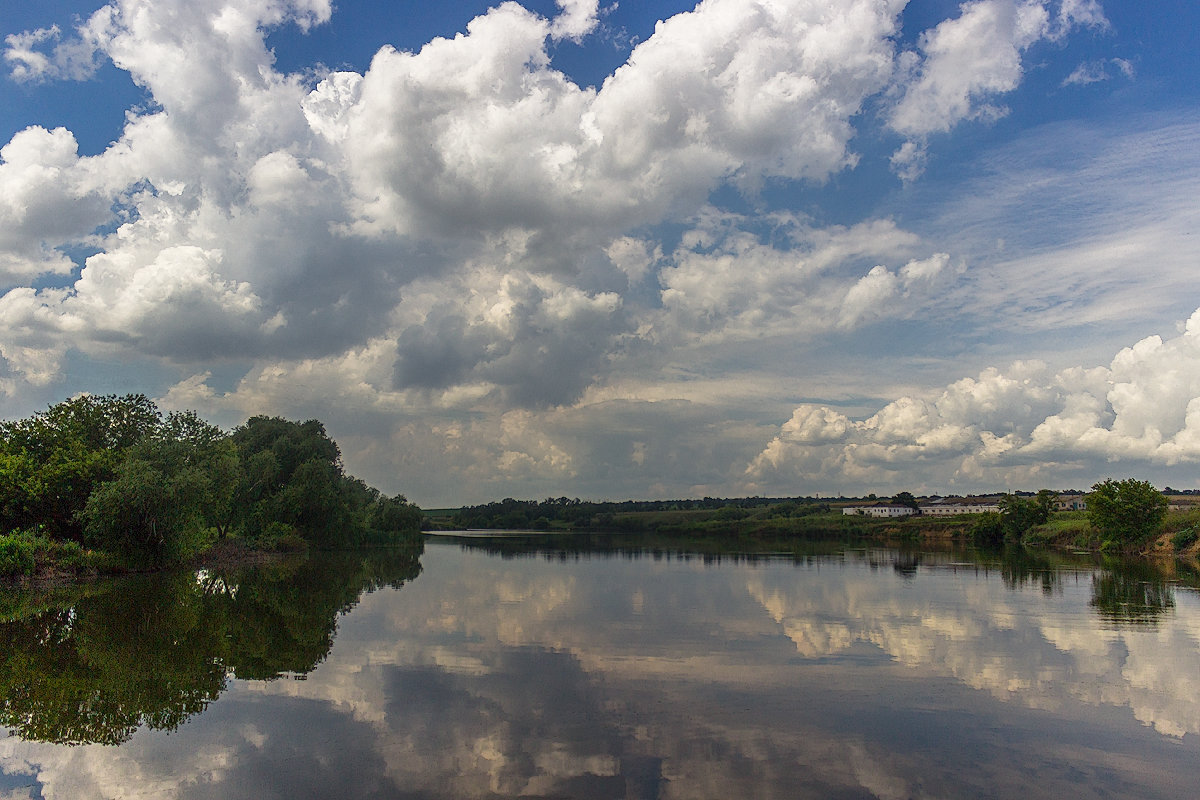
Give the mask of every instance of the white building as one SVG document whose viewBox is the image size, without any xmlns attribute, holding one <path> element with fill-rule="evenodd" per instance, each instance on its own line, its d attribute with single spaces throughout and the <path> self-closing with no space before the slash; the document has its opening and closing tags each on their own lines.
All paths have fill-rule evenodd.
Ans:
<svg viewBox="0 0 1200 800">
<path fill-rule="evenodd" d="M 938 503 L 921 506 L 922 515 L 939 516 L 966 514 L 975 514 L 1000 511 L 999 505 L 995 503 Z"/>
<path fill-rule="evenodd" d="M 1086 509 L 1086 500 L 1084 496 L 1080 495 L 1062 495 L 1055 502 L 1055 511 L 1073 511 Z"/>
<path fill-rule="evenodd" d="M 843 508 L 843 515 L 864 515 L 878 517 L 899 517 L 912 515 L 916 513 L 913 508 L 906 506 L 883 504 L 884 505 L 861 506 L 851 506 Z"/>
</svg>

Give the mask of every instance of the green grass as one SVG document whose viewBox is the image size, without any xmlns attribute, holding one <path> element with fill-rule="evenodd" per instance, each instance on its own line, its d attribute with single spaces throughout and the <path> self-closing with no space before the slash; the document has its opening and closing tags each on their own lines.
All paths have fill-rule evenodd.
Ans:
<svg viewBox="0 0 1200 800">
<path fill-rule="evenodd" d="M 13 578 L 30 577 L 56 571 L 79 575 L 111 570 L 117 565 L 109 554 L 84 548 L 76 542 L 58 542 L 29 531 L 16 531 L 0 536 L 0 578 Z"/>
<path fill-rule="evenodd" d="M 1092 526 L 1085 511 L 1054 512 L 1048 521 L 1029 530 L 1022 538 L 1023 543 L 1033 546 L 1066 546 L 1092 550 L 1098 542 L 1098 534 Z"/>
</svg>

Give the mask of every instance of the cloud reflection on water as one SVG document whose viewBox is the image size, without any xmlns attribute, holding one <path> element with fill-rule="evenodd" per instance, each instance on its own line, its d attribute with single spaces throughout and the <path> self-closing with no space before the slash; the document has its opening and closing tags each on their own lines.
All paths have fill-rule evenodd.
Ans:
<svg viewBox="0 0 1200 800">
<path fill-rule="evenodd" d="M 1036 572 L 1017 577 L 935 558 L 893 570 L 887 552 L 850 552 L 843 558 L 706 565 L 699 560 L 606 557 L 501 559 L 440 544 L 426 548 L 422 576 L 402 589 L 367 595 L 341 622 L 330 658 L 302 681 L 236 682 L 229 693 L 170 737 L 144 732 L 118 750 L 0 741 L 0 762 L 7 774 L 36 772 L 46 800 L 68 797 L 575 797 L 579 798 L 1067 796 L 1102 788 L 1113 797 L 1184 796 L 1197 777 L 1195 734 L 1200 733 L 1200 604 L 1191 590 L 1180 590 L 1153 625 L 1113 625 L 1089 605 L 1096 591 L 1090 572 L 1063 572 L 1046 586 Z"/>
</svg>

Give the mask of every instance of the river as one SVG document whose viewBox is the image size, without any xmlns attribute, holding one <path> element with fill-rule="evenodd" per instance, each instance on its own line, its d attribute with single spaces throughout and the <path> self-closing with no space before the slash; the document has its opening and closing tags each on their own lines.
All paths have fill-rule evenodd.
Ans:
<svg viewBox="0 0 1200 800">
<path fill-rule="evenodd" d="M 722 553 L 565 537 L 432 537 L 421 553 L 344 555 L 257 570 L 141 577 L 87 587 L 0 595 L 0 709 L 7 737 L 0 739 L 0 798 L 690 798 L 1194 798 L 1200 779 L 1200 596 L 1185 579 L 1142 565 L 1023 553 L 991 554 L 824 543 L 759 554 Z"/>
</svg>

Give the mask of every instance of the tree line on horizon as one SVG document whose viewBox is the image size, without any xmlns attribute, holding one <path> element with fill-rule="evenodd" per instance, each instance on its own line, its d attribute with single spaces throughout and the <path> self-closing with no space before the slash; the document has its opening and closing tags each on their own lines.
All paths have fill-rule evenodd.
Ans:
<svg viewBox="0 0 1200 800">
<path fill-rule="evenodd" d="M 93 396 L 83 394 L 23 419 L 0 422 L 0 573 L 30 572 L 37 553 L 51 543 L 76 557 L 98 549 L 131 566 L 158 566 L 182 561 L 220 540 L 236 535 L 266 546 L 337 548 L 387 541 L 420 531 L 421 511 L 400 495 L 389 497 L 344 472 L 339 448 L 318 420 L 298 421 L 259 415 L 228 432 L 200 418 L 194 411 L 163 413 L 143 394 Z"/>
<path fill-rule="evenodd" d="M 794 516 L 830 510 L 828 503 L 807 498 L 782 498 L 754 497 L 730 499 L 707 497 L 696 499 L 601 501 L 549 497 L 541 501 L 506 498 L 500 501 L 459 508 L 449 515 L 450 525 L 458 529 L 519 529 L 548 530 L 555 527 L 580 528 L 606 528 L 619 527 L 618 514 L 644 513 L 674 511 L 712 511 L 730 515 L 773 506 L 779 507 L 780 512 Z"/>
<path fill-rule="evenodd" d="M 798 519 L 839 511 L 829 501 L 809 497 L 769 498 L 757 497 L 726 499 L 708 497 L 698 500 L 596 502 L 560 497 L 539 501 L 510 499 L 462 508 L 427 522 L 430 528 L 468 529 L 660 531 L 698 532 L 716 525 L 731 525 L 747 518 L 785 520 L 792 531 L 825 531 L 824 527 Z M 1071 529 L 1082 546 L 1085 540 L 1105 550 L 1134 550 L 1145 546 L 1163 530 L 1168 504 L 1165 495 L 1148 482 L 1131 478 L 1098 482 L 1087 492 L 1068 492 L 1088 496 L 1088 509 Z M 1032 531 L 1044 537 L 1060 492 L 1044 489 L 1035 492 L 1014 492 L 997 494 L 999 511 L 972 515 L 969 536 L 978 544 L 991 546 L 1024 541 Z M 1181 528 L 1171 540 L 1177 550 L 1187 547 L 1200 538 L 1200 523 Z M 921 504 L 913 493 L 904 490 L 889 498 L 867 498 L 910 507 L 920 516 Z M 706 515 L 656 519 L 655 515 L 664 512 L 711 512 Z"/>
</svg>

